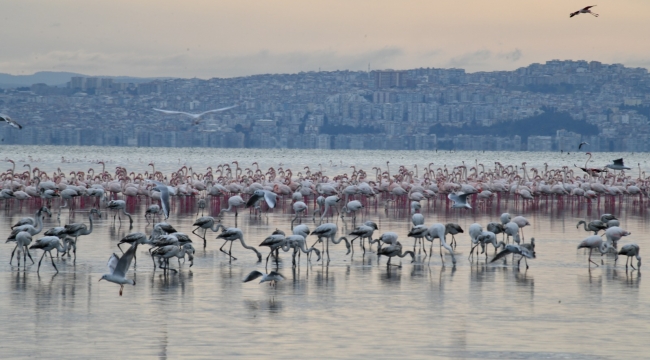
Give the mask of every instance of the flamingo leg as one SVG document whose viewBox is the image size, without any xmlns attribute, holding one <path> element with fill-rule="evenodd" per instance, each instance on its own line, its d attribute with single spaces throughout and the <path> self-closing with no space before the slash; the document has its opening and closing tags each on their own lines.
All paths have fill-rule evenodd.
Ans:
<svg viewBox="0 0 650 360">
<path fill-rule="evenodd" d="M 600 266 L 599 265 L 591 260 L 591 256 L 592 254 L 593 248 L 590 248 L 589 258 L 588 259 L 589 263 L 592 263 L 596 265 L 596 266 Z"/>
<path fill-rule="evenodd" d="M 55 264 L 53 260 L 53 255 L 52 257 L 51 251 L 47 251 L 49 252 L 52 264 L 58 274 L 58 271 L 59 273 L 58 269 Z"/>
<path fill-rule="evenodd" d="M 37 274 L 39 272 L 41 264 L 42 261 L 44 256 L 45 256 L 46 252 L 43 252 L 42 257 L 40 258 L 37 270 Z"/>
</svg>

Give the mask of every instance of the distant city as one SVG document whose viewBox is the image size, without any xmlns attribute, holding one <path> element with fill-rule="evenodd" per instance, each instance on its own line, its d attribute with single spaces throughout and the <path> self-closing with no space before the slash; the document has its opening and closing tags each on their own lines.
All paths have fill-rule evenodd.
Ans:
<svg viewBox="0 0 650 360">
<path fill-rule="evenodd" d="M 5 113 L 24 126 L 22 131 L 0 123 L 1 144 L 80 145 L 93 146 L 343 149 L 433 150 L 577 151 L 580 142 L 588 142 L 581 151 L 615 151 L 650 152 L 650 77 L 646 69 L 597 62 L 552 60 L 511 71 L 465 73 L 463 69 L 424 68 L 405 70 L 303 72 L 295 74 L 268 74 L 234 78 L 192 79 L 163 79 L 141 82 L 121 82 L 120 78 L 73 76 L 66 86 L 53 86 L 42 83 L 0 90 L 0 112 Z M 156 108 L 197 113 L 236 104 L 240 106 L 231 110 L 207 115 L 195 126 L 189 117 L 167 115 L 151 110 Z M 523 126 L 525 131 L 517 132 Z"/>
</svg>

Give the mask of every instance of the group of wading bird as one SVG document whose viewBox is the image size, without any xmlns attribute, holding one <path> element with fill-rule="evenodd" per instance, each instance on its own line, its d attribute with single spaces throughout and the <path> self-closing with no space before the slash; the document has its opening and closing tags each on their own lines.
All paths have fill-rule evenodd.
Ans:
<svg viewBox="0 0 650 360">
<path fill-rule="evenodd" d="M 561 196 L 587 188 L 592 192 L 601 186 L 607 189 L 602 193 L 613 197 L 638 194 L 640 204 L 646 195 L 649 179 L 640 171 L 636 179 L 622 171 L 617 175 L 586 168 L 584 177 L 574 175 L 567 167 L 555 170 L 530 169 L 535 175 L 529 178 L 525 163 L 520 167 L 496 165 L 492 171 L 478 163 L 468 171 L 465 165 L 454 167 L 450 172 L 446 167 L 435 170 L 429 165 L 420 177 L 416 166 L 412 172 L 401 165 L 397 174 L 391 177 L 388 164 L 385 172 L 375 166 L 377 180 L 370 180 L 364 170 L 354 168 L 351 175 L 344 174 L 329 178 L 320 171 L 312 173 L 308 167 L 295 178 L 290 170 L 270 168 L 265 174 L 259 169 L 240 169 L 238 162 L 233 162 L 237 167 L 233 170 L 228 163 L 200 174 L 185 166 L 166 177 L 152 165 L 152 172 L 142 174 L 128 173 L 124 167 L 117 167 L 114 175 L 104 170 L 97 175 L 92 168 L 87 172 L 71 172 L 69 177 L 59 171 L 50 176 L 37 168 L 20 174 L 15 173 L 15 167 L 2 174 L 3 186 L 2 194 L 7 206 L 18 194 L 36 191 L 37 197 L 28 200 L 50 203 L 59 197 L 64 204 L 59 211 L 71 201 L 72 212 L 79 197 L 94 197 L 96 205 L 115 211 L 113 222 L 120 213 L 132 218 L 126 211 L 126 200 L 113 199 L 121 193 L 127 200 L 143 196 L 160 201 L 148 207 L 144 217 L 169 216 L 173 197 L 199 195 L 198 208 L 203 211 L 207 206 L 206 196 L 227 201 L 229 207 L 220 209 L 218 219 L 205 215 L 197 219 L 193 233 L 203 239 L 205 247 L 207 230 L 223 231 L 216 237 L 225 241 L 220 250 L 228 255 L 230 260 L 236 260 L 231 251 L 233 242 L 239 240 L 245 248 L 254 251 L 261 262 L 262 256 L 256 248 L 245 244 L 242 229 L 225 227 L 217 220 L 226 212 L 234 212 L 236 222 L 239 207 L 253 208 L 259 216 L 264 208 L 275 209 L 279 197 L 290 195 L 295 216 L 291 219 L 291 235 L 278 230 L 259 244 L 270 248 L 267 262 L 274 252 L 277 260 L 279 251 L 293 251 L 293 263 L 299 253 L 315 253 L 320 261 L 322 250 L 305 245 L 308 235 L 316 236 L 329 260 L 329 242 L 336 244 L 344 242 L 350 254 L 354 240 L 358 240 L 365 253 L 365 239 L 369 245 L 378 244 L 377 255 L 389 257 L 388 267 L 392 258 L 410 256 L 415 260 L 415 251 L 418 243 L 430 261 L 434 239 L 439 239 L 441 252 L 443 247 L 448 251 L 454 264 L 455 235 L 465 231 L 454 223 L 425 226 L 423 216 L 419 212 L 421 201 L 435 200 L 441 193 L 454 202 L 451 208 L 471 208 L 468 197 L 476 195 L 476 199 L 490 199 L 493 191 L 499 194 L 515 194 L 524 198 L 545 194 Z M 118 246 L 128 242 L 132 246 L 120 257 L 114 254 L 110 257 L 109 272 L 101 279 L 122 285 L 135 283 L 125 275 L 135 257 L 138 245 L 149 244 L 153 263 L 166 271 L 178 271 L 169 267 L 170 258 L 188 259 L 192 265 L 195 251 L 190 238 L 166 223 L 156 223 L 150 236 L 140 232 L 132 233 L 123 238 Z M 52 251 L 76 255 L 78 237 L 90 234 L 93 228 L 93 215 L 101 216 L 99 210 L 93 208 L 89 214 L 89 225 L 75 223 L 47 230 L 44 237 L 32 244 L 32 237 L 43 230 L 43 215 L 51 213 L 47 206 L 42 206 L 32 218 L 22 218 L 14 227 L 7 241 L 16 241 L 10 263 L 16 251 L 25 261 L 30 249 L 44 249 L 38 268 L 47 252 L 56 270 Z M 379 196 L 388 197 L 383 205 L 411 208 L 413 226 L 408 236 L 415 239 L 413 251 L 404 251 L 394 232 L 387 232 L 373 240 L 374 231 L 378 230 L 376 223 L 368 221 L 345 236 L 337 239 L 338 227 L 333 223 L 323 223 L 324 217 L 336 210 L 343 220 L 350 213 L 354 224 L 357 211 Z M 486 245 L 491 244 L 497 249 L 503 248 L 491 261 L 502 259 L 508 254 L 520 255 L 518 261 L 535 258 L 535 243 L 533 238 L 526 244 L 519 230 L 529 224 L 525 218 L 504 214 L 498 222 L 488 224 L 486 232 L 479 224 L 470 224 L 469 231 L 472 246 L 470 260 L 480 244 L 487 258 Z M 605 253 L 617 249 L 617 240 L 629 233 L 621 229 L 613 216 L 606 214 L 599 220 L 577 224 L 595 233 L 583 241 L 578 248 L 590 248 L 589 264 L 593 248 Z M 312 231 L 302 222 L 310 195 L 315 203 L 312 218 L 320 214 L 319 226 Z M 282 277 L 277 272 L 265 273 L 254 271 L 245 280 L 261 277 L 273 284 Z M 628 244 L 617 253 L 631 257 L 636 256 L 640 262 L 638 245 Z M 495 239 L 500 232 L 513 238 L 513 244 Z M 621 171 L 622 161 L 617 161 L 609 167 Z M 422 239 L 428 239 L 431 243 L 428 255 Z M 446 242 L 446 234 L 452 234 L 452 244 Z M 597 234 L 601 230 L 605 230 L 606 240 Z M 223 247 L 229 242 L 231 248 L 226 252 Z M 339 212 L 338 204 L 345 204 Z M 296 220 L 302 224 L 294 227 Z"/>
</svg>

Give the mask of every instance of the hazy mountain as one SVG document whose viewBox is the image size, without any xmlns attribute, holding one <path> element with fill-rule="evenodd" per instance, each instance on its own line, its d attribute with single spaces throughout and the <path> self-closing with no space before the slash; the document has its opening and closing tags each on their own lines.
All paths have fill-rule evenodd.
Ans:
<svg viewBox="0 0 650 360">
<path fill-rule="evenodd" d="M 87 75 L 69 72 L 59 72 L 44 71 L 40 72 L 37 72 L 31 75 L 15 75 L 0 73 L 0 88 L 10 88 L 30 86 L 37 83 L 44 83 L 50 86 L 64 86 L 70 81 L 71 77 L 78 76 L 82 76 L 87 77 Z M 141 83 L 151 81 L 157 79 L 166 79 L 164 78 L 141 78 L 121 76 L 97 76 L 95 77 L 107 78 L 111 78 L 118 82 Z"/>
</svg>

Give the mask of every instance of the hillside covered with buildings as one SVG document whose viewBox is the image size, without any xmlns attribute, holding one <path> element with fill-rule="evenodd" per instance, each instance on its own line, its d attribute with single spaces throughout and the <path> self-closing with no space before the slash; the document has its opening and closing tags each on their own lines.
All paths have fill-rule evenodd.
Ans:
<svg viewBox="0 0 650 360">
<path fill-rule="evenodd" d="M 646 69 L 604 64 L 598 62 L 554 60 L 510 71 L 466 73 L 463 69 L 424 68 L 400 71 L 386 70 L 366 72 L 342 71 L 265 75 L 231 78 L 158 80 L 139 83 L 120 82 L 116 79 L 76 76 L 63 88 L 43 84 L 0 90 L 0 110 L 24 125 L 22 130 L 0 125 L 2 144 L 102 145 L 115 146 L 293 148 L 346 149 L 419 149 L 573 151 L 582 140 L 589 143 L 589 151 L 650 151 L 650 76 Z M 155 108 L 195 112 L 234 105 L 240 105 L 235 109 L 208 115 L 197 126 L 188 118 L 167 115 L 151 110 Z"/>
</svg>

